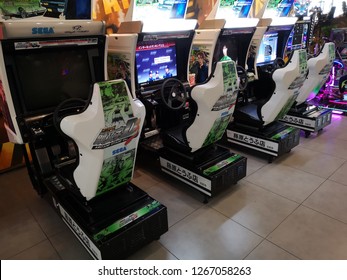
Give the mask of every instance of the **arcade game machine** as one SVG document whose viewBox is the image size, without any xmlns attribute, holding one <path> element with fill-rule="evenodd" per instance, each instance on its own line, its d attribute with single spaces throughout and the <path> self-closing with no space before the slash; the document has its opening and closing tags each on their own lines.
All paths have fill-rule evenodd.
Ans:
<svg viewBox="0 0 347 280">
<path fill-rule="evenodd" d="M 329 41 L 334 42 L 335 46 L 335 59 L 333 63 L 333 67 L 331 69 L 329 78 L 326 83 L 326 84 L 321 93 L 320 99 L 322 100 L 321 105 L 328 109 L 345 114 L 346 114 L 347 110 L 347 96 L 340 85 L 344 82 L 347 71 L 347 30 L 346 26 L 341 28 L 333 28 L 330 33 Z"/>
<path fill-rule="evenodd" d="M 135 83 L 136 93 L 140 100 L 145 104 L 147 113 L 142 138 L 140 142 L 141 152 L 148 152 L 159 159 L 160 169 L 167 174 L 183 182 L 199 192 L 204 196 L 206 200 L 234 184 L 246 175 L 246 162 L 245 158 L 215 144 L 222 136 L 233 112 L 238 88 L 236 65 L 233 61 L 221 62 L 215 66 L 211 74 L 207 73 L 206 52 L 199 52 L 199 58 L 203 64 L 204 74 L 210 77 L 201 83 L 191 77 L 191 85 L 189 81 L 189 62 L 192 58 L 192 42 L 195 35 L 196 20 L 183 20 L 171 19 L 176 23 L 168 22 L 167 27 L 160 26 L 155 29 L 154 25 L 144 20 L 143 30 L 138 36 L 138 42 L 136 48 L 136 66 Z"/>
<path fill-rule="evenodd" d="M 273 17 L 270 24 L 264 33 L 261 40 L 253 40 L 250 47 L 251 52 L 255 53 L 254 64 L 248 63 L 248 71 L 255 73 L 256 79 L 247 86 L 247 96 L 240 102 L 238 102 L 234 114 L 234 118 L 227 130 L 227 140 L 232 143 L 238 145 L 263 153 L 268 156 L 269 162 L 281 155 L 288 152 L 299 143 L 299 136 L 300 130 L 294 127 L 285 124 L 279 121 L 287 112 L 293 104 L 306 77 L 307 71 L 307 56 L 305 50 L 296 50 L 292 52 L 286 62 L 284 61 L 285 51 L 285 47 L 290 34 L 297 19 L 294 17 Z M 264 30 L 264 25 L 260 27 Z"/>
<path fill-rule="evenodd" d="M 335 57 L 335 44 L 331 42 L 327 42 L 322 47 L 319 53 L 311 56 L 308 51 L 309 58 L 307 63 L 308 69 L 308 75 L 303 85 L 300 90 L 295 102 L 288 112 L 281 120 L 289 125 L 299 128 L 304 131 L 306 138 L 313 132 L 318 132 L 331 123 L 332 115 L 332 111 L 331 110 L 310 104 L 309 100 L 313 99 L 325 84 L 328 79 Z M 307 9 L 305 14 L 304 9 L 300 8 L 297 15 L 299 19 L 296 23 L 290 37 L 289 38 L 286 52 L 290 52 L 294 50 L 302 49 L 309 50 L 308 45 L 311 33 L 311 21 L 302 17 L 307 15 Z"/>
<path fill-rule="evenodd" d="M 225 2 L 220 1 L 216 15 L 216 19 L 224 19 L 226 22 L 218 37 L 213 54 L 213 62 L 216 63 L 217 61 L 230 60 L 230 59 L 236 62 L 240 81 L 239 96 L 240 97 L 247 86 L 248 82 L 254 79 L 254 76 L 252 72 L 246 73 L 247 64 L 248 49 L 257 29 L 259 22 L 259 18 L 251 18 L 249 17 L 252 7 L 255 3 L 255 1 L 248 1 L 238 1 L 231 5 Z"/>
<path fill-rule="evenodd" d="M 158 239 L 168 229 L 166 208 L 130 182 L 133 174 L 138 142 L 145 115 L 144 105 L 138 100 L 133 98 L 124 79 L 111 80 L 105 81 L 106 69 L 107 38 L 103 22 L 75 20 L 71 21 L 22 21 L 2 23 L 0 52 L 2 57 L 0 67 L 0 76 L 7 103 L 6 106 L 11 117 L 11 123 L 6 127 L 10 141 L 22 144 L 28 142 L 33 161 L 26 161 L 32 185 L 41 196 L 45 195 L 66 224 L 94 259 L 122 259 L 152 241 Z"/>
</svg>

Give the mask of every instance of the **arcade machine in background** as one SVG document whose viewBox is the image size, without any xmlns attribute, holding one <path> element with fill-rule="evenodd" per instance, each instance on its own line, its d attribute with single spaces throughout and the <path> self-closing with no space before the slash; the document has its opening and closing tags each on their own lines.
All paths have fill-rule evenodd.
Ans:
<svg viewBox="0 0 347 280">
<path fill-rule="evenodd" d="M 45 21 L 41 22 L 27 21 L 6 22 L 2 24 L 1 50 L 0 76 L 5 94 L 11 122 L 6 127 L 10 141 L 19 144 L 28 143 L 32 158 L 32 162 L 27 158 L 26 164 L 31 181 L 38 194 L 47 198 L 59 215 L 94 259 L 120 259 L 125 258 L 153 240 L 157 240 L 168 229 L 167 208 L 130 182 L 133 174 L 138 141 L 145 113 L 143 104 L 132 97 L 124 79 L 106 81 L 106 56 L 108 39 L 103 22 L 91 21 Z M 31 31 L 36 25 L 54 29 L 54 34 L 48 34 L 37 37 Z M 79 26 L 78 32 L 74 29 Z"/>
<path fill-rule="evenodd" d="M 266 154 L 270 163 L 275 158 L 280 156 L 288 152 L 293 148 L 298 145 L 300 130 L 294 127 L 285 124 L 279 121 L 287 112 L 295 101 L 299 90 L 306 76 L 307 70 L 307 60 L 305 51 L 295 51 L 286 63 L 284 60 L 286 44 L 297 18 L 293 17 L 281 17 L 277 16 L 272 18 L 271 24 L 265 27 L 266 21 L 260 22 L 261 33 L 264 32 L 261 42 L 258 34 L 250 45 L 250 56 L 255 53 L 255 61 L 249 61 L 247 71 L 255 73 L 256 79 L 248 85 L 246 98 L 237 104 L 234 114 L 234 119 L 227 129 L 227 140 L 232 143 Z M 265 9 L 264 15 L 264 19 L 267 12 Z"/>
<path fill-rule="evenodd" d="M 213 58 L 214 62 L 221 60 L 231 59 L 237 63 L 239 75 L 242 83 L 239 94 L 240 96 L 246 88 L 248 81 L 254 80 L 254 73 L 245 71 L 248 69 L 248 52 L 251 42 L 260 23 L 259 18 L 250 18 L 250 12 L 256 10 L 256 1 L 248 0 L 244 1 L 238 1 L 231 5 L 225 2 L 220 2 L 215 18 L 218 19 L 222 19 L 226 20 L 225 26 L 221 31 L 217 41 L 216 47 L 214 51 Z M 257 8 L 261 9 L 258 4 Z M 262 13 L 258 10 L 258 14 Z"/>
<path fill-rule="evenodd" d="M 70 1 L 66 0 L 56 1 L 44 0 L 40 0 L 40 5 L 46 9 L 44 16 L 49 17 L 64 19 L 91 19 L 91 1 L 79 0 Z"/>
<path fill-rule="evenodd" d="M 135 87 L 137 96 L 145 105 L 147 114 L 140 146 L 139 156 L 144 155 L 148 163 L 148 156 L 159 158 L 160 166 L 155 166 L 170 176 L 182 181 L 188 186 L 198 191 L 204 196 L 205 200 L 230 187 L 246 175 L 246 159 L 225 149 L 214 144 L 224 133 L 226 126 L 230 119 L 234 107 L 229 105 L 236 100 L 236 90 L 238 86 L 235 65 L 232 61 L 219 64 L 214 70 L 215 76 L 208 73 L 206 49 L 198 51 L 192 47 L 192 41 L 199 32 L 195 30 L 197 20 L 190 20 L 171 18 L 156 24 L 148 18 L 143 21 L 143 31 L 138 36 L 138 42 L 136 48 Z M 197 59 L 201 60 L 203 67 L 204 77 L 211 75 L 210 79 L 204 83 L 199 83 L 190 75 L 191 79 L 189 84 L 188 62 Z M 220 30 L 216 27 L 213 31 L 207 31 L 208 35 L 202 35 L 201 40 L 211 47 L 215 42 Z M 152 11 L 158 11 L 152 6 Z M 134 14 L 136 9 L 141 7 L 134 7 Z M 152 14 L 151 18 L 158 18 Z"/>
<path fill-rule="evenodd" d="M 329 41 L 335 43 L 335 54 L 336 56 L 331 69 L 330 75 L 324 87 L 319 95 L 318 100 L 322 106 L 335 112 L 340 112 L 346 114 L 347 110 L 347 96 L 344 90 L 345 86 L 341 86 L 344 82 L 347 71 L 347 27 L 341 28 L 333 28 L 330 34 Z"/>
<path fill-rule="evenodd" d="M 314 98 L 327 81 L 335 59 L 335 44 L 330 42 L 325 43 L 317 54 L 309 54 L 309 42 L 313 40 L 310 38 L 312 27 L 312 22 L 310 18 L 307 19 L 303 18 L 303 11 L 301 8 L 300 13 L 301 19 L 297 21 L 289 38 L 286 52 L 290 52 L 294 50 L 301 49 L 307 50 L 309 59 L 308 60 L 308 75 L 303 85 L 300 89 L 299 93 L 293 105 L 285 116 L 280 121 L 299 128 L 304 131 L 306 138 L 313 132 L 318 132 L 331 123 L 332 115 L 332 110 L 310 104 L 310 100 Z"/>
</svg>

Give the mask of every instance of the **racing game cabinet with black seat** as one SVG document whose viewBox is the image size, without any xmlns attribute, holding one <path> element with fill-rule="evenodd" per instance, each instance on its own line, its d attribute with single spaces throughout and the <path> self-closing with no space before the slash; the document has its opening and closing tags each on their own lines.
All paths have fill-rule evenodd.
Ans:
<svg viewBox="0 0 347 280">
<path fill-rule="evenodd" d="M 60 122 L 61 131 L 75 142 L 77 147 L 78 163 L 73 171 L 63 166 L 51 182 L 61 181 L 62 185 L 78 188 L 85 206 L 79 209 L 75 207 L 79 200 L 68 193 L 61 195 L 57 194 L 58 199 L 64 203 L 58 206 L 64 218 L 70 212 L 80 212 L 73 218 L 79 225 L 87 225 L 85 232 L 95 246 L 98 253 L 95 257 L 104 259 L 123 258 L 150 242 L 157 239 L 168 230 L 166 207 L 161 204 L 130 182 L 133 176 L 138 143 L 145 115 L 145 108 L 139 100 L 134 100 L 124 80 L 112 80 L 94 84 L 92 97 L 86 109 L 80 113 L 64 116 Z"/>
<path fill-rule="evenodd" d="M 213 52 L 213 46 L 220 31 L 218 28 L 200 32 L 202 30 L 184 30 L 172 32 L 145 33 L 139 34 L 136 57 L 136 83 L 137 95 L 146 107 L 147 114 L 142 138 L 139 145 L 141 149 L 139 156 L 145 155 L 144 159 L 147 165 L 149 155 L 159 159 L 160 166 L 155 166 L 171 176 L 183 182 L 188 186 L 200 192 L 205 199 L 213 196 L 219 192 L 235 183 L 246 175 L 246 158 L 232 153 L 227 149 L 218 147 L 213 143 L 221 136 L 233 112 L 238 90 L 237 74 L 232 67 L 233 63 L 215 65 L 215 69 L 209 64 L 209 79 L 203 83 L 196 81 L 192 85 L 188 82 L 189 72 L 189 61 L 195 57 L 193 38 L 199 37 L 199 45 L 207 45 L 211 56 Z M 149 80 L 150 70 L 159 72 L 158 79 Z M 167 77 L 164 73 L 165 68 L 169 65 L 171 76 Z"/>
<path fill-rule="evenodd" d="M 309 100 L 313 99 L 323 86 L 327 80 L 334 62 L 335 56 L 335 44 L 331 42 L 326 42 L 319 53 L 315 56 L 309 58 L 307 63 L 308 67 L 308 73 L 307 78 L 300 90 L 295 102 L 286 115 L 281 120 L 289 125 L 297 127 L 301 129 L 305 132 L 305 136 L 308 137 L 311 132 L 316 132 L 320 131 L 331 123 L 332 111 L 328 109 L 320 108 L 314 105 L 311 105 Z"/>
<path fill-rule="evenodd" d="M 11 121 L 7 128 L 10 140 L 15 143 L 21 144 L 28 143 L 31 158 L 26 154 L 26 163 L 32 184 L 39 194 L 47 198 L 62 219 L 94 259 L 121 259 L 127 257 L 146 244 L 159 238 L 168 228 L 166 207 L 155 200 L 131 183 L 134 167 L 138 142 L 145 114 L 143 104 L 132 97 L 124 80 L 105 81 L 107 38 L 103 22 L 67 21 L 37 22 L 32 21 L 6 22 L 2 24 L 1 52 L 0 75 Z M 48 32 L 38 35 L 30 32 L 39 26 Z M 79 25 L 78 33 L 74 28 Z"/>
<path fill-rule="evenodd" d="M 167 129 L 162 133 L 163 147 L 160 151 L 160 162 L 162 171 L 184 182 L 203 193 L 207 197 L 211 197 L 228 187 L 234 184 L 246 175 L 246 158 L 240 155 L 233 153 L 228 149 L 218 146 L 215 143 L 222 138 L 233 114 L 237 97 L 239 84 L 238 79 L 236 65 L 234 61 L 230 60 L 217 63 L 215 68 L 208 80 L 201 84 L 197 84 L 191 88 L 189 101 L 191 109 L 191 117 L 189 121 L 180 124 L 174 127 Z M 163 83 L 163 91 L 169 90 L 169 94 L 177 94 L 170 89 L 167 89 Z"/>
<path fill-rule="evenodd" d="M 265 65 L 263 69 L 258 68 L 258 73 L 259 79 L 253 83 L 253 91 L 254 99 L 245 103 L 239 104 L 235 109 L 233 122 L 231 122 L 227 130 L 227 141 L 262 152 L 269 155 L 269 161 L 289 151 L 299 143 L 299 130 L 279 122 L 279 119 L 284 116 L 294 103 L 297 97 L 299 90 L 306 78 L 307 72 L 307 55 L 305 50 L 295 50 L 289 59 L 286 64 L 281 58 L 275 60 L 273 65 Z"/>
</svg>

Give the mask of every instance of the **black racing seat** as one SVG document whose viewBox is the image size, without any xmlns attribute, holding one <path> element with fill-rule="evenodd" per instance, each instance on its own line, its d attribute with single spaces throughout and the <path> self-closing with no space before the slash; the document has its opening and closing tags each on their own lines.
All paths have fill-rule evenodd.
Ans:
<svg viewBox="0 0 347 280">
<path fill-rule="evenodd" d="M 195 85 L 192 89 L 190 95 L 191 118 L 186 122 L 165 131 L 162 136 L 164 146 L 176 151 L 183 153 L 192 153 L 210 145 L 221 139 L 233 114 L 237 97 L 239 83 L 235 61 L 229 61 L 217 62 L 215 69 L 208 79 L 204 83 Z"/>
</svg>

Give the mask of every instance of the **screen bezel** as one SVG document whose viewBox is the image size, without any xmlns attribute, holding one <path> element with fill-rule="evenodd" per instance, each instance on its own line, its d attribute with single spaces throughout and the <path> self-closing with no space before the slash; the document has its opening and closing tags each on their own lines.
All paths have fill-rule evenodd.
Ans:
<svg viewBox="0 0 347 280">
<path fill-rule="evenodd" d="M 269 32 L 264 34 L 260 44 L 258 54 L 256 60 L 256 64 L 259 65 L 263 65 L 268 64 L 273 62 L 277 57 L 278 44 L 279 36 L 278 32 L 274 32 Z M 266 60 L 265 52 L 264 47 L 265 49 L 265 37 L 267 42 L 268 38 L 276 38 L 274 46 L 272 46 L 272 52 L 270 56 L 271 59 L 270 60 Z M 262 60 L 259 60 L 259 56 L 261 52 L 264 50 L 264 56 Z"/>
<path fill-rule="evenodd" d="M 166 79 L 170 77 L 163 78 L 166 68 L 170 69 L 171 77 L 173 78 L 177 78 L 177 53 L 176 42 L 168 40 L 168 41 L 159 40 L 159 41 L 144 42 L 137 45 L 136 50 L 135 58 L 136 66 L 136 79 L 139 86 L 141 87 L 149 85 L 153 85 L 162 83 Z M 148 69 L 148 74 L 145 76 L 148 77 L 150 73 L 153 75 L 154 81 L 147 81 L 149 80 L 143 81 L 144 80 L 139 81 L 140 72 L 138 71 L 139 67 L 138 55 L 139 56 L 142 54 L 147 53 L 142 58 L 146 59 L 149 53 L 153 51 L 160 50 L 165 50 L 170 49 L 174 54 L 170 61 L 166 61 L 158 64 L 159 66 Z M 161 78 L 155 79 L 156 71 L 158 71 Z"/>
<path fill-rule="evenodd" d="M 91 90 L 94 83 L 105 80 L 105 51 L 106 35 L 94 35 L 96 36 L 74 37 L 45 38 L 44 40 L 41 38 L 30 38 L 30 42 L 40 41 L 51 42 L 51 46 L 47 47 L 47 51 L 53 53 L 62 51 L 67 48 L 73 48 L 77 51 L 82 51 L 86 52 L 88 61 L 91 81 L 90 86 L 90 91 L 85 96 L 86 101 L 90 98 Z M 15 48 L 15 45 L 26 43 L 28 39 L 11 39 L 9 40 L 5 40 L 1 42 L 3 50 L 4 59 L 8 81 L 17 116 L 23 117 L 32 116 L 43 114 L 48 114 L 53 113 L 55 108 L 58 104 L 43 108 L 30 109 L 30 106 L 25 102 L 24 93 L 22 89 L 16 62 L 16 57 L 22 53 L 25 52 L 29 54 L 31 52 L 36 54 L 40 52 L 40 48 L 31 48 L 23 50 Z M 93 45 L 72 45 L 62 43 L 64 42 L 68 42 L 75 39 L 78 40 L 90 40 L 97 39 L 97 43 Z"/>
<path fill-rule="evenodd" d="M 296 23 L 288 39 L 287 48 L 288 51 L 292 51 L 302 49 L 306 49 L 308 48 L 308 44 L 310 33 L 310 26 L 309 22 L 298 22 L 300 23 Z M 295 33 L 296 29 L 296 28 L 301 27 L 301 29 L 299 33 Z M 294 40 L 300 38 L 299 41 L 294 44 Z M 306 35 L 304 31 L 304 30 L 306 27 Z M 303 39 L 306 37 L 306 40 Z"/>
<path fill-rule="evenodd" d="M 254 27 L 245 27 L 247 28 L 242 28 L 222 29 L 217 42 L 214 53 L 213 58 L 213 62 L 218 62 L 222 58 L 223 54 L 222 48 L 225 43 L 229 51 L 234 48 L 235 55 L 230 53 L 230 58 L 236 62 L 238 66 L 239 65 L 245 68 L 246 67 L 247 57 L 249 45 L 250 45 L 256 28 Z"/>
<path fill-rule="evenodd" d="M 138 45 L 146 43 L 147 44 L 158 41 L 169 42 L 175 42 L 176 48 L 177 79 L 184 83 L 188 81 L 188 65 L 191 47 L 195 31 L 196 30 L 183 30 L 185 31 L 155 32 L 151 33 L 149 32 L 145 32 L 139 33 L 138 38 Z M 146 85 L 139 85 L 137 77 L 137 70 L 135 66 L 135 85 L 136 93 L 138 94 L 143 91 L 150 90 L 154 90 L 158 89 L 162 85 L 162 81 L 157 82 Z"/>
<path fill-rule="evenodd" d="M 271 33 L 278 32 L 278 36 L 277 47 L 276 56 L 283 59 L 285 56 L 286 49 L 288 41 L 289 36 L 294 26 L 295 25 L 283 25 L 279 26 L 272 26 L 268 27 L 268 28 L 264 35 L 268 33 Z M 271 64 L 274 62 L 272 61 L 273 62 L 260 63 L 256 63 L 256 66 L 261 66 Z"/>
</svg>

